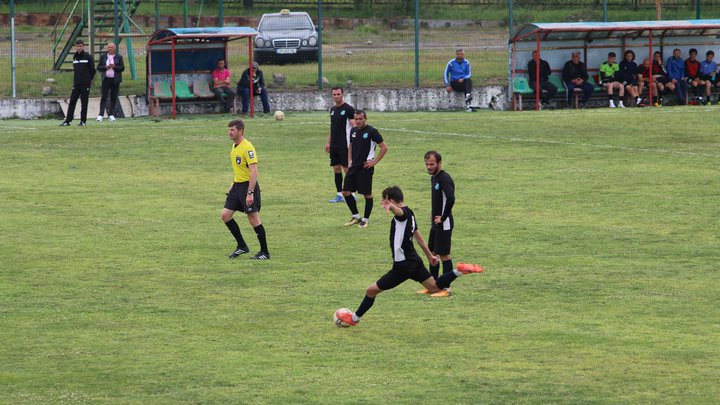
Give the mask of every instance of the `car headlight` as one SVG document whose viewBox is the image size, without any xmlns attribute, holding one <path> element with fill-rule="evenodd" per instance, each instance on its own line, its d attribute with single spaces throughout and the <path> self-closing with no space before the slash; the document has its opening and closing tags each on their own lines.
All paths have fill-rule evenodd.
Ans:
<svg viewBox="0 0 720 405">
<path fill-rule="evenodd" d="M 302 42 L 302 46 L 306 46 L 308 45 L 308 41 L 307 39 L 303 39 Z"/>
<path fill-rule="evenodd" d="M 267 47 L 272 47 L 273 45 L 271 41 L 269 40 L 265 40 L 264 42 L 264 46 Z"/>
<path fill-rule="evenodd" d="M 263 47 L 264 46 L 264 42 L 263 38 L 259 37 L 257 37 L 255 41 L 255 46 L 259 48 Z"/>
<path fill-rule="evenodd" d="M 317 43 L 317 38 L 315 37 L 310 37 L 309 40 L 309 45 L 311 46 L 315 46 Z"/>
</svg>

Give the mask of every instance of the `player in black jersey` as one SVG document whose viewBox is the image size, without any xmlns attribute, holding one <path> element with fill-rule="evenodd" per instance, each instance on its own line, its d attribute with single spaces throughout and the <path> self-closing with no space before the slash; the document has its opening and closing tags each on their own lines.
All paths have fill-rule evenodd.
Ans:
<svg viewBox="0 0 720 405">
<path fill-rule="evenodd" d="M 342 193 L 353 217 L 344 226 L 349 226 L 357 225 L 361 228 L 366 228 L 369 223 L 369 218 L 373 207 L 372 182 L 374 171 L 374 166 L 378 164 L 387 152 L 388 148 L 379 132 L 371 126 L 366 124 L 367 117 L 365 111 L 357 110 L 355 116 L 355 125 L 350 134 L 350 144 L 348 148 L 348 162 L 349 168 L 346 175 Z M 361 220 L 357 207 L 356 199 L 350 196 L 355 191 L 364 195 L 365 200 L 364 215 Z M 380 148 L 379 154 L 375 155 L 376 145 Z"/>
<path fill-rule="evenodd" d="M 338 319 L 352 326 L 357 325 L 360 319 L 373 305 L 376 296 L 382 292 L 396 287 L 408 279 L 412 279 L 423 284 L 430 292 L 434 293 L 449 286 L 459 275 L 483 272 L 481 265 L 458 263 L 457 268 L 450 272 L 444 274 L 436 280 L 428 271 L 415 249 L 412 238 L 415 238 L 430 262 L 437 264 L 438 260 L 431 252 L 418 230 L 413 211 L 403 203 L 403 192 L 398 186 L 391 186 L 382 191 L 382 207 L 394 215 L 391 225 L 389 240 L 393 259 L 392 269 L 366 289 L 366 294 L 355 313 L 337 313 Z"/>
<path fill-rule="evenodd" d="M 454 225 L 452 211 L 455 201 L 455 188 L 453 178 L 442 169 L 442 156 L 436 151 L 428 151 L 424 157 L 425 166 L 427 171 L 431 176 L 431 227 L 428 242 L 429 247 L 433 255 L 437 255 L 442 263 L 443 274 L 452 271 L 453 266 L 450 254 L 452 232 Z M 430 271 L 434 278 L 438 280 L 439 272 L 439 265 L 430 264 Z M 449 289 L 444 289 L 432 296 L 436 297 L 449 297 L 451 294 Z M 417 292 L 424 294 L 430 293 L 425 289 Z"/>
<path fill-rule="evenodd" d="M 350 105 L 344 102 L 343 95 L 343 89 L 340 87 L 333 87 L 331 93 L 335 105 L 330 108 L 330 129 L 327 142 L 325 146 L 325 152 L 329 154 L 330 161 L 330 165 L 333 169 L 337 195 L 332 199 L 328 201 L 331 203 L 343 202 L 342 188 L 343 184 L 343 172 L 347 173 L 348 169 L 348 153 L 349 137 L 351 129 L 355 125 L 354 121 L 355 109 Z"/>
</svg>

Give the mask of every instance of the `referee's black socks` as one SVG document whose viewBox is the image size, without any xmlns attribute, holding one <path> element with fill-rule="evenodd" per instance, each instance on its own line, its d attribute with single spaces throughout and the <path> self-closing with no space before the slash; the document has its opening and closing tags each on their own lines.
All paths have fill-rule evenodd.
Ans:
<svg viewBox="0 0 720 405">
<path fill-rule="evenodd" d="M 247 248 L 247 245 L 243 238 L 239 227 L 233 217 L 227 222 L 225 224 L 237 242 L 237 247 L 243 248 Z"/>
<path fill-rule="evenodd" d="M 259 225 L 254 227 L 254 230 L 258 239 L 259 243 L 260 243 L 261 251 L 269 254 L 266 241 L 266 235 L 265 230 L 262 224 Z"/>
</svg>

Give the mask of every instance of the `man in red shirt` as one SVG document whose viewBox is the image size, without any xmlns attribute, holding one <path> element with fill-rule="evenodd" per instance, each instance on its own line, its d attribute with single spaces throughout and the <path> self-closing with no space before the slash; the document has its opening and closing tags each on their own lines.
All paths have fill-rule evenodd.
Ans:
<svg viewBox="0 0 720 405">
<path fill-rule="evenodd" d="M 700 62 L 696 58 L 697 54 L 697 50 L 693 48 L 689 50 L 689 58 L 685 60 L 685 75 L 687 78 L 688 83 L 693 90 L 694 95 L 697 99 L 701 95 L 702 89 L 700 86 L 699 72 Z M 689 103 L 692 104 L 698 105 L 698 103 L 695 99 Z"/>
<path fill-rule="evenodd" d="M 224 101 L 224 107 L 226 113 L 230 112 L 234 104 L 235 94 L 230 87 L 230 80 L 231 74 L 230 70 L 225 67 L 225 60 L 220 58 L 217 62 L 217 68 L 212 72 L 213 84 L 213 90 L 219 101 Z"/>
</svg>

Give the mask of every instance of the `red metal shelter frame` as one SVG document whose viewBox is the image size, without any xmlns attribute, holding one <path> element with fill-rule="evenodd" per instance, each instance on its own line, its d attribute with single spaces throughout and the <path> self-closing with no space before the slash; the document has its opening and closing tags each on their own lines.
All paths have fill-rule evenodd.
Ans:
<svg viewBox="0 0 720 405">
<path fill-rule="evenodd" d="M 215 44 L 219 42 L 224 45 L 224 54 L 227 59 L 227 42 L 247 38 L 248 44 L 248 67 L 252 73 L 253 55 L 253 38 L 259 34 L 255 29 L 247 27 L 203 27 L 199 28 L 170 28 L 157 30 L 151 37 L 146 47 L 148 57 L 147 70 L 147 87 L 148 95 L 152 94 L 152 54 L 153 46 L 170 44 L 171 51 L 172 117 L 176 119 L 176 95 L 175 91 L 176 71 L 176 45 L 192 43 L 198 48 L 202 48 L 203 40 L 212 40 L 212 42 L 205 42 Z M 250 97 L 250 116 L 254 118 L 254 97 Z M 253 81 L 250 79 L 250 95 L 254 94 Z"/>
</svg>

